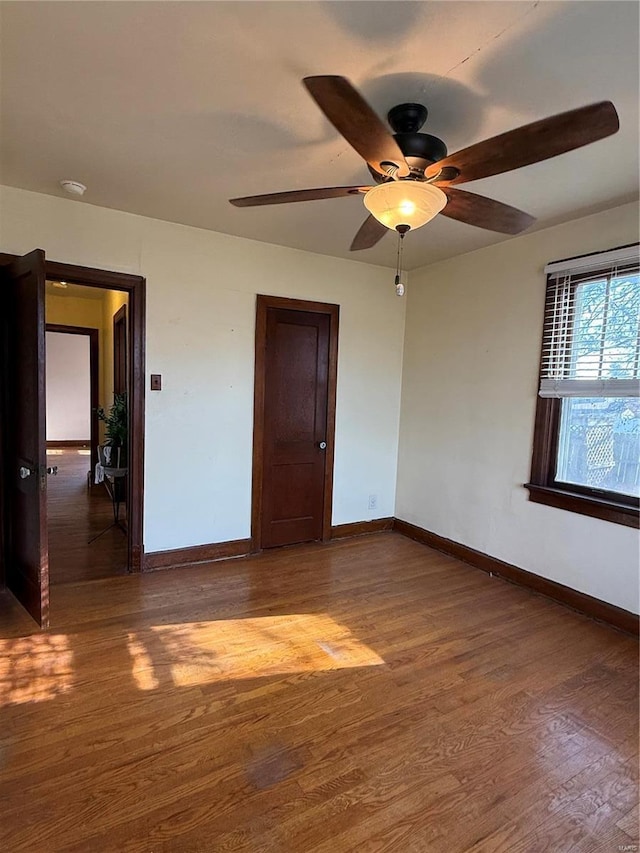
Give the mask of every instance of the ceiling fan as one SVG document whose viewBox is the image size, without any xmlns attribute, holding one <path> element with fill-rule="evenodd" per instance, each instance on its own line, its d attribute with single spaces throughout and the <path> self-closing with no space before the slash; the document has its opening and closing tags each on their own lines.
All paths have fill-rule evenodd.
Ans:
<svg viewBox="0 0 640 853">
<path fill-rule="evenodd" d="M 507 172 L 565 153 L 616 133 L 619 128 L 618 114 L 612 102 L 599 102 L 540 120 L 476 144 L 449 155 L 442 139 L 419 132 L 427 117 L 427 109 L 421 104 L 404 103 L 392 108 L 387 116 L 393 135 L 352 84 L 343 76 L 310 76 L 302 81 L 326 117 L 366 162 L 376 185 L 307 189 L 230 199 L 231 205 L 246 207 L 361 195 L 370 214 L 358 231 L 350 247 L 352 251 L 371 248 L 391 229 L 401 234 L 425 224 L 438 214 L 489 230 L 512 235 L 524 231 L 535 221 L 534 217 L 513 207 L 471 192 L 456 189 L 453 185 Z"/>
</svg>

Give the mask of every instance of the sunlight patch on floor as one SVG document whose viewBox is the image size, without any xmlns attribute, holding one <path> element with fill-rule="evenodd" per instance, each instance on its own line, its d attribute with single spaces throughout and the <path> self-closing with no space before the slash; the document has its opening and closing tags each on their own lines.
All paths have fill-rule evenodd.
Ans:
<svg viewBox="0 0 640 853">
<path fill-rule="evenodd" d="M 9 705 L 50 700 L 70 690 L 73 684 L 73 656 L 66 635 L 37 635 L 15 639 L 0 639 L 0 707 Z"/>
<path fill-rule="evenodd" d="M 327 614 L 288 614 L 290 615 L 154 626 L 128 635 L 128 646 L 132 661 L 132 673 L 137 686 L 143 690 L 157 689 L 163 682 L 183 687 L 232 679 L 243 679 L 309 671 L 319 671 L 382 665 L 385 661 Z"/>
<path fill-rule="evenodd" d="M 144 690 L 151 690 L 159 687 L 159 681 L 155 676 L 153 662 L 142 641 L 138 640 L 135 634 L 128 634 L 128 648 L 133 660 L 133 677 L 139 689 Z"/>
</svg>

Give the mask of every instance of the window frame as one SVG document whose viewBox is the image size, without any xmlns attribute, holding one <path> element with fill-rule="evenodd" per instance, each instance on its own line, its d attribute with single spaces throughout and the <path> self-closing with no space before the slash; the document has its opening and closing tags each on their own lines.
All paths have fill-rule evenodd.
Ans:
<svg viewBox="0 0 640 853">
<path fill-rule="evenodd" d="M 563 399 L 537 396 L 530 481 L 526 485 L 530 501 L 566 510 L 635 528 L 640 528 L 640 498 L 606 490 L 556 480 L 556 473 L 560 435 L 560 424 Z M 571 286 L 577 288 L 582 282 L 592 280 L 599 275 L 611 275 L 611 265 L 599 267 L 594 262 L 594 267 L 583 273 L 572 275 Z M 623 264 L 618 267 L 619 271 L 638 268 L 636 264 Z M 547 278 L 545 302 L 546 307 L 550 281 L 554 277 L 550 274 Z M 540 359 L 539 377 L 543 372 L 544 341 Z M 570 320 L 573 325 L 573 315 Z"/>
</svg>

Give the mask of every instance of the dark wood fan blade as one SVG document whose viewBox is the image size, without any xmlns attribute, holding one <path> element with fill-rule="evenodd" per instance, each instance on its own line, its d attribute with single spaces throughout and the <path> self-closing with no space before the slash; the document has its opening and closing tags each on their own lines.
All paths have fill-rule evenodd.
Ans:
<svg viewBox="0 0 640 853">
<path fill-rule="evenodd" d="M 457 152 L 428 167 L 426 176 L 433 179 L 444 167 L 454 167 L 460 174 L 433 181 L 440 186 L 471 181 L 517 169 L 581 147 L 616 133 L 619 128 L 618 115 L 612 102 L 599 102 L 535 122 L 494 137 Z"/>
<path fill-rule="evenodd" d="M 525 230 L 535 222 L 535 218 L 524 212 L 505 204 L 483 196 L 449 187 L 442 187 L 443 192 L 447 195 L 448 201 L 441 213 L 446 216 L 481 228 L 511 235 L 518 234 Z"/>
<path fill-rule="evenodd" d="M 372 188 L 368 186 L 348 186 L 344 187 L 318 188 L 290 191 L 253 196 L 230 199 L 231 204 L 238 207 L 247 207 L 325 199 L 341 197 L 352 195 L 362 195 Z"/>
<path fill-rule="evenodd" d="M 350 247 L 351 252 L 370 248 L 376 244 L 389 230 L 389 229 L 377 220 L 373 215 L 369 215 L 356 234 Z"/>
<path fill-rule="evenodd" d="M 303 82 L 309 92 L 327 118 L 347 141 L 366 161 L 372 168 L 381 174 L 387 174 L 383 164 L 395 164 L 398 168 L 398 176 L 406 178 L 411 172 L 402 152 L 389 130 L 365 100 L 346 78 L 339 76 L 313 76 L 304 78 Z"/>
</svg>

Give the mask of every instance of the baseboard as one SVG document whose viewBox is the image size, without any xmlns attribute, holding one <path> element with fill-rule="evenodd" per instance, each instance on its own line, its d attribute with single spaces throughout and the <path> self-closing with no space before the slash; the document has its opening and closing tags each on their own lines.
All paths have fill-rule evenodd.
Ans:
<svg viewBox="0 0 640 853">
<path fill-rule="evenodd" d="M 234 539 L 229 542 L 214 542 L 208 545 L 194 545 L 188 548 L 176 548 L 169 551 L 153 551 L 144 555 L 143 571 L 152 572 L 158 569 L 171 569 L 178 566 L 191 566 L 197 563 L 208 563 L 214 560 L 226 560 L 232 557 L 244 557 L 251 552 L 251 539 Z M 362 536 L 368 533 L 380 533 L 393 528 L 394 518 L 375 518 L 370 521 L 355 521 L 348 524 L 338 524 L 331 528 L 331 539 L 345 539 L 350 536 Z"/>
<path fill-rule="evenodd" d="M 242 539 L 216 543 L 206 544 L 177 549 L 145 553 L 143 561 L 143 571 L 152 571 L 171 568 L 188 566 L 206 562 L 216 561 L 243 556 L 249 554 L 251 545 L 251 539 Z"/>
<path fill-rule="evenodd" d="M 91 443 L 89 439 L 85 440 L 77 439 L 72 440 L 46 440 L 46 448 L 85 447 L 90 447 Z"/>
<path fill-rule="evenodd" d="M 207 544 L 163 551 L 145 553 L 143 560 L 143 571 L 152 571 L 178 567 L 182 567 L 201 563 L 245 556 L 251 553 L 251 539 L 241 539 L 224 542 Z M 394 519 L 390 517 L 333 526 L 330 531 L 332 540 L 392 530 Z"/>
<path fill-rule="evenodd" d="M 331 539 L 339 539 L 387 531 L 393 529 L 394 519 L 390 517 L 389 518 L 371 519 L 373 520 L 355 522 L 332 526 L 331 531 Z"/>
<path fill-rule="evenodd" d="M 438 535 L 408 522 L 394 518 L 393 529 L 397 532 L 436 550 L 456 558 L 477 568 L 529 589 L 586 615 L 604 622 L 627 633 L 638 636 L 640 630 L 640 620 L 639 616 L 616 606 L 593 597 L 500 560 L 494 557 Z"/>
</svg>

